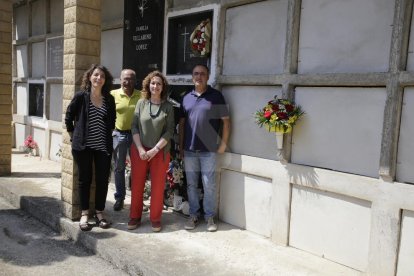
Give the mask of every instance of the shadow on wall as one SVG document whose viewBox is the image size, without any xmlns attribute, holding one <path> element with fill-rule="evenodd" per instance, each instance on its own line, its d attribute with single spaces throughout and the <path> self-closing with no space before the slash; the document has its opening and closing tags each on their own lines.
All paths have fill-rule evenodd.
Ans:
<svg viewBox="0 0 414 276">
<path fill-rule="evenodd" d="M 290 164 L 285 164 L 285 167 L 291 184 L 295 184 L 314 187 L 318 187 L 319 185 L 319 181 L 317 173 L 315 172 L 315 168 L 302 165 Z"/>
</svg>

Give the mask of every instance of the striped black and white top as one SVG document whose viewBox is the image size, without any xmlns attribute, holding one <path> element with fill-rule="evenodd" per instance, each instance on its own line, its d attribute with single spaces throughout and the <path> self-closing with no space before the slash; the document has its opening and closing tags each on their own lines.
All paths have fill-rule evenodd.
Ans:
<svg viewBox="0 0 414 276">
<path fill-rule="evenodd" d="M 97 107 L 92 104 L 92 101 L 89 101 L 89 116 L 88 135 L 86 141 L 86 147 L 96 150 L 103 151 L 108 153 L 106 146 L 106 124 L 104 120 L 107 113 L 107 108 L 104 100 L 101 107 Z"/>
</svg>

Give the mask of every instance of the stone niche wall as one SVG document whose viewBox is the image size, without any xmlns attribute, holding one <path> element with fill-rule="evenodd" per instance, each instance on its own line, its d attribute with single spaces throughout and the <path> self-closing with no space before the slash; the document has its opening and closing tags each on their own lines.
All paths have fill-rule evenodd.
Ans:
<svg viewBox="0 0 414 276">
<path fill-rule="evenodd" d="M 16 71 L 16 77 L 19 78 L 24 78 L 28 77 L 28 49 L 27 45 L 20 45 L 15 47 L 16 51 Z"/>
<path fill-rule="evenodd" d="M 307 113 L 294 129 L 292 143 L 292 163 L 314 166 L 378 178 L 382 131 L 386 92 L 385 88 L 352 88 L 322 87 L 316 88 L 296 87 L 296 101 Z"/>
<path fill-rule="evenodd" d="M 403 103 L 400 132 L 398 148 L 400 149 L 397 156 L 397 168 L 396 181 L 403 182 L 414 183 L 414 174 L 413 170 L 414 158 L 414 144 L 413 140 L 414 134 L 414 87 L 407 87 L 404 91 Z"/>
<path fill-rule="evenodd" d="M 414 61 L 413 52 L 414 38 L 409 36 L 410 27 L 413 32 L 412 1 L 368 0 L 270 0 L 266 1 L 227 1 L 223 8 L 225 23 L 222 29 L 223 42 L 218 82 L 230 107 L 232 121 L 231 154 L 225 155 L 226 162 L 222 166 L 220 188 L 220 218 L 241 227 L 271 238 L 279 243 L 296 247 L 372 275 L 412 275 L 412 267 L 408 263 L 413 254 L 408 245 L 412 240 L 412 213 L 414 207 L 410 198 L 414 191 L 413 187 L 399 182 L 413 183 L 414 144 L 410 138 L 414 135 L 413 110 Z M 254 123 L 253 114 L 276 94 L 295 100 L 306 112 L 291 134 L 285 135 L 283 156 L 288 162 L 278 162 L 274 137 Z M 258 206 L 270 206 L 271 223 L 259 231 L 258 226 L 266 220 L 255 221 L 248 212 Z M 242 206 L 240 213 L 233 212 L 231 206 Z M 261 169 L 261 161 L 269 165 Z M 248 190 L 254 196 L 246 196 Z"/>
<path fill-rule="evenodd" d="M 14 15 L 15 27 L 14 31 L 16 40 L 20 40 L 27 39 L 29 35 L 29 31 L 28 24 L 29 17 L 28 14 L 29 14 L 27 5 L 23 5 L 25 6 L 21 6 L 14 9 Z"/>
<path fill-rule="evenodd" d="M 366 270 L 368 262 L 369 250 L 369 246 L 371 207 L 370 202 L 310 188 L 298 186 L 293 186 L 292 191 L 292 200 L 289 242 L 291 246 L 315 253 L 320 256 L 345 264 L 362 271 Z"/>
<path fill-rule="evenodd" d="M 283 72 L 283 65 L 285 40 L 286 36 L 287 6 L 288 1 L 264 1 L 255 4 L 239 6 L 227 10 L 226 14 L 225 31 L 225 39 L 223 61 L 223 75 L 229 75 L 268 74 L 277 74 Z"/>
<path fill-rule="evenodd" d="M 222 89 L 223 96 L 229 104 L 229 108 L 231 115 L 231 125 L 230 148 L 231 152 L 246 155 L 275 160 L 279 160 L 277 149 L 275 145 L 276 137 L 274 133 L 266 131 L 265 127 L 259 130 L 254 117 L 254 112 L 264 107 L 263 104 L 275 96 L 281 96 L 281 87 L 275 86 L 227 86 Z"/>
<path fill-rule="evenodd" d="M 46 0 L 38 0 L 36 1 L 32 1 L 31 6 L 31 17 L 31 36 L 34 36 L 46 34 L 46 17 L 47 19 L 46 10 Z"/>
<path fill-rule="evenodd" d="M 45 42 L 36 42 L 38 43 L 33 43 L 31 46 L 31 59 L 32 57 L 31 64 L 32 65 L 31 72 L 31 77 L 34 78 L 44 78 L 46 75 L 46 53 Z"/>
<path fill-rule="evenodd" d="M 388 72 L 388 67 L 395 1 L 383 0 L 352 0 L 348 1 L 336 0 L 303 0 L 300 18 L 298 73 L 331 73 L 354 72 Z"/>
<path fill-rule="evenodd" d="M 414 275 L 414 267 L 412 264 L 414 253 L 414 248 L 412 245 L 414 242 L 414 212 L 412 211 L 404 210 L 402 214 L 401 235 L 401 244 L 397 267 L 397 275 Z"/>
</svg>

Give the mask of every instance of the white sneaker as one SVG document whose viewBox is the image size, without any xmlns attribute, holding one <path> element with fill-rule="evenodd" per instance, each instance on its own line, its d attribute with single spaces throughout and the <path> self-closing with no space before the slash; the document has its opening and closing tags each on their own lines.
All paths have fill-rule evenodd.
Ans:
<svg viewBox="0 0 414 276">
<path fill-rule="evenodd" d="M 214 219 L 215 218 L 211 217 L 209 219 L 208 217 L 207 224 L 207 231 L 212 232 L 216 231 L 217 229 L 217 224 L 215 224 Z"/>
<path fill-rule="evenodd" d="M 191 230 L 195 229 L 196 225 L 197 227 L 198 221 L 197 217 L 193 217 L 191 216 L 188 220 L 184 226 L 185 229 L 187 230 Z"/>
</svg>

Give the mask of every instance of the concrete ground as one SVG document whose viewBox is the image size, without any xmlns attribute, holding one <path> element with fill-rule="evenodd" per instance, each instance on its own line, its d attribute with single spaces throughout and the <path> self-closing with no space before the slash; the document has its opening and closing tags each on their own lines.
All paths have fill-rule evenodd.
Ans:
<svg viewBox="0 0 414 276">
<path fill-rule="evenodd" d="M 128 275 L 123 271 L 118 269 L 89 251 L 63 236 L 55 232 L 25 212 L 10 205 L 5 199 L 0 197 L 0 223 L 1 227 L 0 238 L 1 242 L 0 251 L 0 275 L 38 275 L 49 276 L 94 275 L 104 276 L 117 275 Z"/>
<path fill-rule="evenodd" d="M 137 229 L 132 231 L 127 230 L 127 226 L 130 198 L 126 199 L 125 209 L 120 212 L 113 212 L 113 190 L 109 191 L 107 201 L 107 216 L 113 223 L 112 228 L 105 230 L 95 227 L 89 232 L 80 232 L 77 222 L 61 217 L 60 163 L 47 160 L 42 160 L 38 157 L 30 157 L 14 152 L 12 158 L 12 175 L 8 177 L 0 177 L 0 195 L 8 200 L 12 205 L 22 209 L 46 224 L 56 231 L 81 244 L 95 254 L 131 275 L 360 275 L 361 273 L 352 269 L 297 249 L 290 247 L 277 246 L 268 239 L 225 223 L 219 222 L 219 231 L 212 233 L 205 231 L 205 224 L 200 225 L 194 231 L 187 231 L 183 229 L 186 218 L 169 210 L 163 214 L 163 230 L 159 233 L 152 233 L 147 212 L 143 219 L 143 225 Z"/>
</svg>

